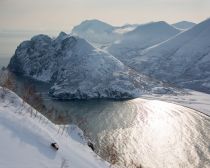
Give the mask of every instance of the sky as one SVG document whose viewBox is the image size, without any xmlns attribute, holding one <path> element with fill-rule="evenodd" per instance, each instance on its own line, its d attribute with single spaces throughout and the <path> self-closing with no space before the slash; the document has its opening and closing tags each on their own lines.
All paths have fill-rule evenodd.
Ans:
<svg viewBox="0 0 210 168">
<path fill-rule="evenodd" d="M 122 25 L 128 23 L 143 23 L 153 21 L 158 21 L 163 20 L 169 23 L 173 23 L 184 20 L 192 21 L 197 23 L 210 17 L 210 0 L 0 0 L 0 30 L 57 30 L 70 31 L 73 26 L 79 24 L 81 21 L 89 19 L 98 19 L 114 25 Z"/>
<path fill-rule="evenodd" d="M 147 23 L 153 21 L 165 21 L 169 23 L 175 23 L 184 20 L 190 21 L 198 23 L 210 17 L 210 0 L 0 0 L 0 58 L 5 57 L 9 58 L 13 55 L 16 48 L 22 41 L 27 40 L 38 34 L 46 34 L 52 37 L 57 36 L 61 31 L 65 31 L 66 33 L 70 33 L 73 27 L 81 23 L 82 21 L 92 19 L 97 19 L 113 25 L 118 26 L 130 23 L 130 24 L 134 23 L 138 24 Z"/>
</svg>

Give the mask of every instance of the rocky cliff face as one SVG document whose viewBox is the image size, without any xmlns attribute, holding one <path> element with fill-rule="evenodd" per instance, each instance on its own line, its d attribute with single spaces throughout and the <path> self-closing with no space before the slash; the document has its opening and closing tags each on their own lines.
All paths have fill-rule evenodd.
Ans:
<svg viewBox="0 0 210 168">
<path fill-rule="evenodd" d="M 55 40 L 45 35 L 39 35 L 34 37 L 30 40 L 20 44 L 10 62 L 8 68 L 15 73 L 45 82 L 51 82 L 53 86 L 49 90 L 50 95 L 59 99 L 80 99 L 103 98 L 123 99 L 136 97 L 143 93 L 152 92 L 150 91 L 160 92 L 164 91 L 170 92 L 171 88 L 161 90 L 162 85 L 160 82 L 154 81 L 143 75 L 141 75 L 130 69 L 121 62 L 111 55 L 90 45 L 87 41 L 78 37 L 68 35 L 62 32 Z"/>
</svg>

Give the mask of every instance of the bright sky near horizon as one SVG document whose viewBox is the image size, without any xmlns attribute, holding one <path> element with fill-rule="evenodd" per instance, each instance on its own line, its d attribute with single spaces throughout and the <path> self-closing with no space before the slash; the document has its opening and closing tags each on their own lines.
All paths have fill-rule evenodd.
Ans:
<svg viewBox="0 0 210 168">
<path fill-rule="evenodd" d="M 146 22 L 163 20 L 172 23 L 184 20 L 192 21 L 197 23 L 209 17 L 210 17 L 210 0 L 0 0 L 0 30 L 70 30 L 73 26 L 78 24 L 82 21 L 88 19 L 98 19 L 114 25 L 122 25 L 128 23 L 144 23 Z"/>
</svg>

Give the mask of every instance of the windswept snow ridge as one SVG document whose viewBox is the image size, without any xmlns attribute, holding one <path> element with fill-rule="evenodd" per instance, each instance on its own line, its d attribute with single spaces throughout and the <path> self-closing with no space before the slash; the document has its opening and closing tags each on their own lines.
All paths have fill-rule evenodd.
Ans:
<svg viewBox="0 0 210 168">
<path fill-rule="evenodd" d="M 77 126 L 73 125 L 69 125 L 66 130 L 63 134 L 58 133 L 58 126 L 53 124 L 46 118 L 40 114 L 34 109 L 27 104 L 20 98 L 12 92 L 6 89 L 0 88 L 0 135 L 1 139 L 0 148 L 0 168 L 44 168 L 48 167 L 53 168 L 68 167 L 75 168 L 104 168 L 109 167 L 108 163 L 102 160 L 95 154 L 91 150 L 87 145 L 82 132 Z M 59 149 L 60 150 L 56 151 L 50 147 L 51 142 L 55 142 L 59 145 Z"/>
</svg>

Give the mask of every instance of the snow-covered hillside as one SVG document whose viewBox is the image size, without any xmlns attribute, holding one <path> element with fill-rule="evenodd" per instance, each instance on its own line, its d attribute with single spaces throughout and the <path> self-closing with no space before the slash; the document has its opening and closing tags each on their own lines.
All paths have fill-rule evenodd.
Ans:
<svg viewBox="0 0 210 168">
<path fill-rule="evenodd" d="M 197 24 L 192 22 L 186 21 L 182 21 L 178 22 L 171 25 L 178 29 L 182 30 L 186 30 L 191 28 Z"/>
<path fill-rule="evenodd" d="M 181 31 L 177 29 L 166 23 L 166 22 L 161 21 L 159 22 L 152 22 L 147 24 L 141 25 L 140 25 L 136 28 L 135 29 L 124 34 L 121 40 L 120 40 L 116 42 L 107 49 L 109 52 L 120 60 L 126 63 L 128 63 L 130 59 L 139 55 L 143 49 L 154 45 L 169 39 L 170 38 L 174 36 L 180 32 Z"/>
<path fill-rule="evenodd" d="M 23 75 L 35 79 L 46 82 L 51 82 L 53 85 L 50 90 L 50 94 L 54 97 L 61 99 L 80 99 L 103 98 L 123 99 L 136 97 L 143 93 L 145 93 L 153 91 L 163 93 L 172 92 L 173 89 L 168 87 L 164 88 L 160 82 L 151 79 L 143 75 L 141 75 L 130 69 L 121 62 L 111 55 L 103 51 L 92 46 L 88 42 L 81 38 L 67 35 L 65 33 L 61 33 L 56 39 L 51 39 L 50 37 L 43 35 L 34 36 L 30 41 L 26 41 L 20 44 L 10 62 L 9 69 L 17 74 Z"/>
<path fill-rule="evenodd" d="M 169 81 L 169 82 L 177 84 L 180 86 L 210 93 L 210 19 L 207 19 L 189 30 L 184 32 L 169 40 L 159 45 L 151 47 L 147 49 L 140 55 L 132 60 L 130 65 L 134 68 L 139 72 L 143 72 L 146 74 L 161 80 Z"/>
<path fill-rule="evenodd" d="M 47 118 L 36 112 L 36 110 L 31 107 L 27 104 L 20 98 L 12 92 L 8 90 L 3 90 L 0 86 L 0 138 L 1 136 L 0 145 L 0 167 L 3 168 L 71 168 L 108 168 L 109 164 L 100 158 L 87 146 L 81 130 L 77 126 L 73 125 L 68 125 L 63 134 L 61 130 L 58 133 L 59 127 L 50 122 Z M 59 150 L 57 151 L 53 149 L 49 144 L 56 142 L 59 146 Z"/>
</svg>

